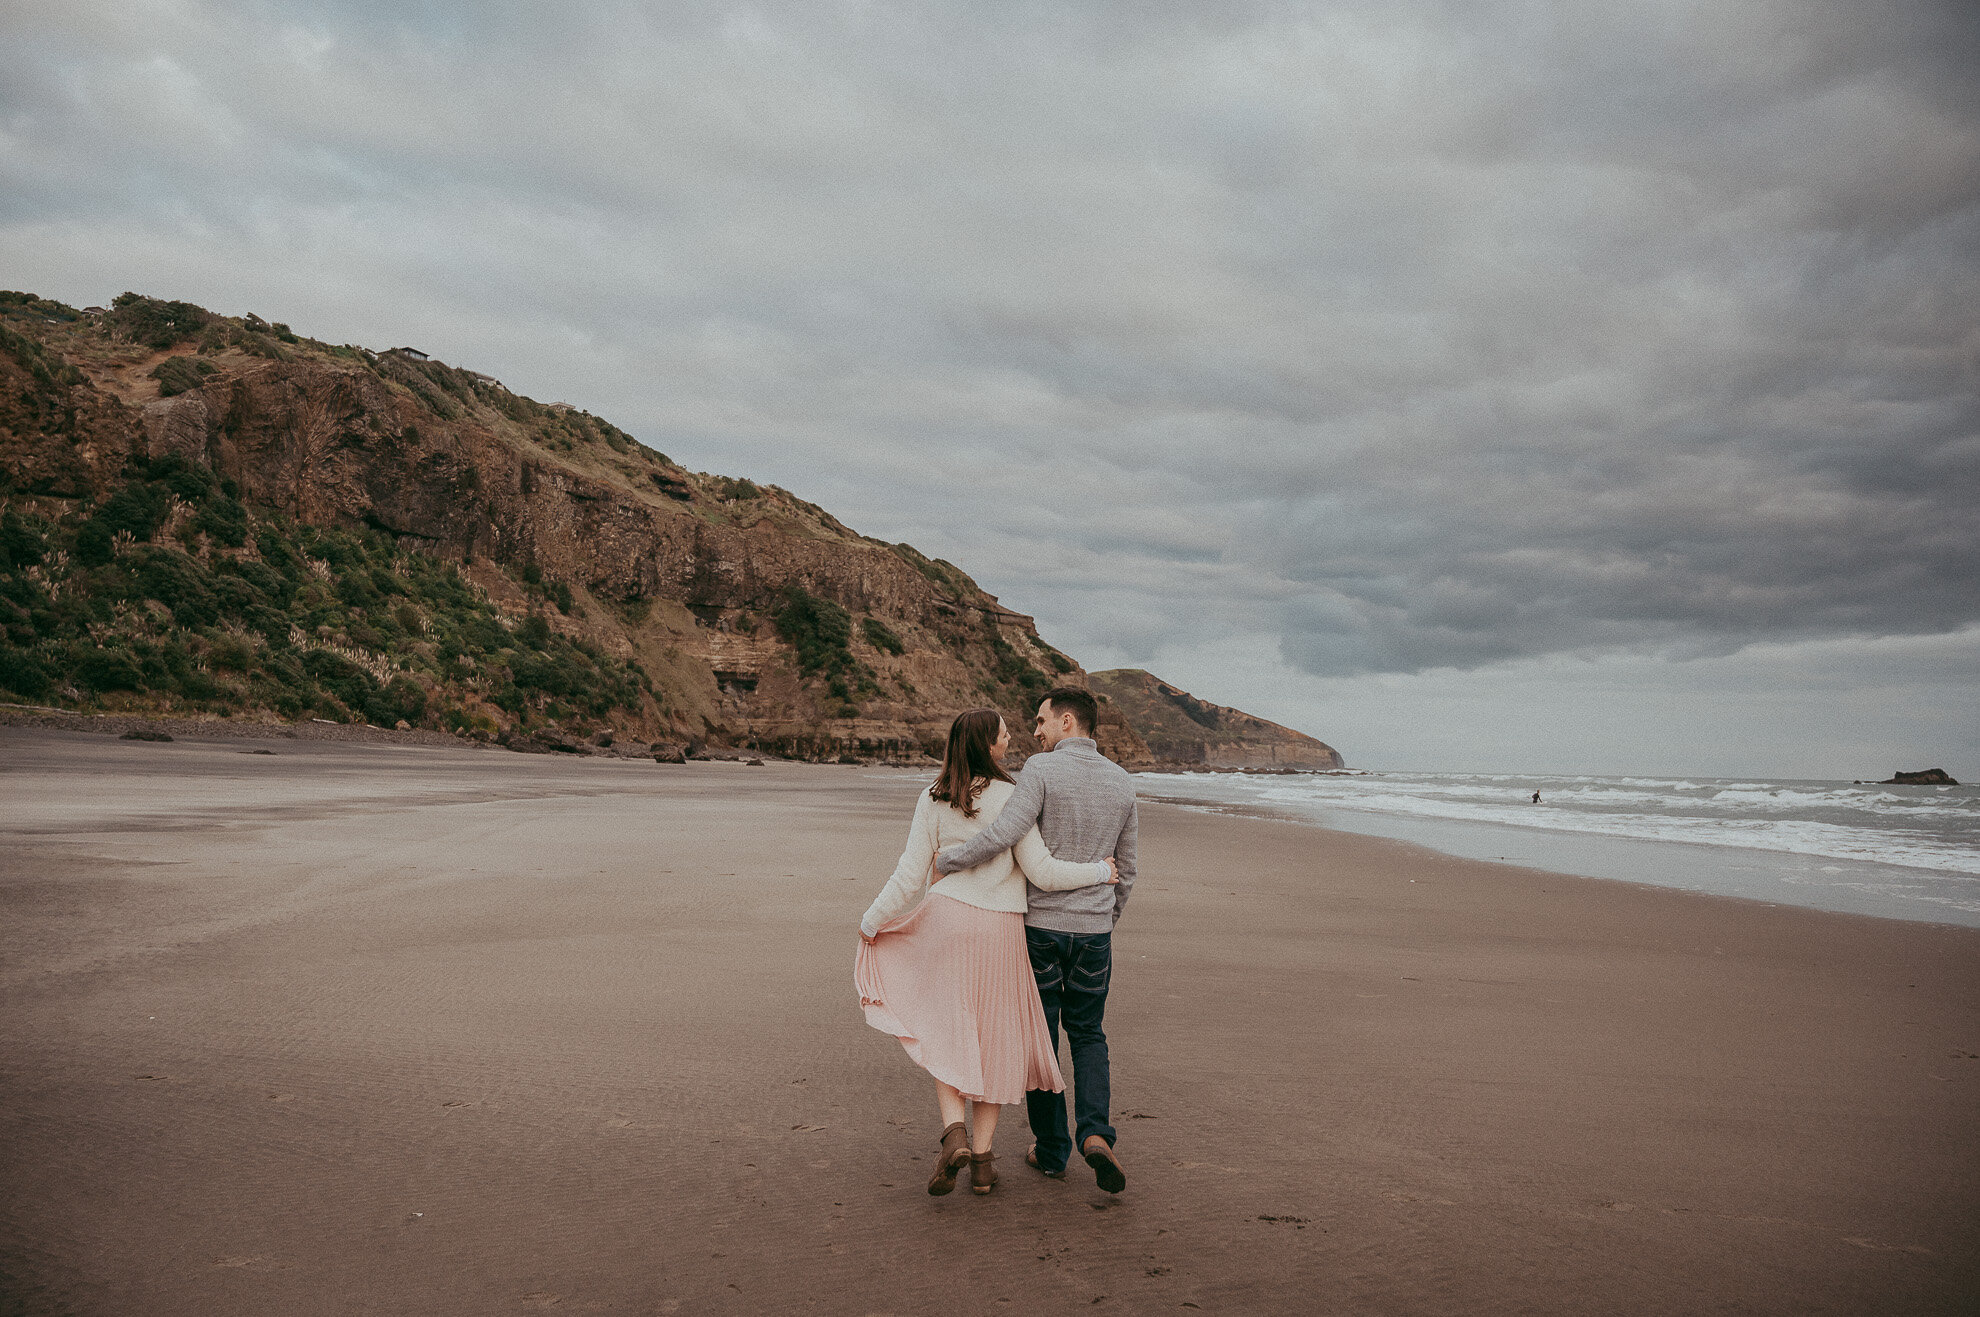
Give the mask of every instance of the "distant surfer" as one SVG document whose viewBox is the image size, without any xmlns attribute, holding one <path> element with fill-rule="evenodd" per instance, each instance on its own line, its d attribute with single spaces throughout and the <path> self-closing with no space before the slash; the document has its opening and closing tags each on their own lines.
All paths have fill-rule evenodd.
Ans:
<svg viewBox="0 0 1980 1317">
<path fill-rule="evenodd" d="M 1541 803 L 1541 796 L 1540 792 L 1536 790 L 1531 797 L 1531 803 L 1536 804 Z"/>
</svg>

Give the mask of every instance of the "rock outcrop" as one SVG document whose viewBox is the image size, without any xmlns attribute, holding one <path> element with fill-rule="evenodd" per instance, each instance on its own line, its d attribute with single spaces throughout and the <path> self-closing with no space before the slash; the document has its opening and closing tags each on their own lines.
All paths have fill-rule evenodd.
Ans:
<svg viewBox="0 0 1980 1317">
<path fill-rule="evenodd" d="M 1911 771 L 1899 771 L 1890 779 L 1883 780 L 1880 784 L 1887 785 L 1960 785 L 1944 768 Z"/>
<path fill-rule="evenodd" d="M 1141 669 L 1117 669 L 1090 674 L 1090 687 L 1138 733 L 1155 759 L 1164 766 L 1234 769 L 1339 769 L 1345 765 L 1337 751 L 1311 736 L 1241 711 L 1203 701 Z"/>
</svg>

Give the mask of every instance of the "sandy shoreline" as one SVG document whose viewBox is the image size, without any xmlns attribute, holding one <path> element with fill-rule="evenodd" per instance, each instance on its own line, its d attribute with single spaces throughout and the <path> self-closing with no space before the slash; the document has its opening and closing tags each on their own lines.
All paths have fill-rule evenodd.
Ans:
<svg viewBox="0 0 1980 1317">
<path fill-rule="evenodd" d="M 1120 931 L 1109 1021 L 1128 1194 L 1039 1180 L 1021 1167 L 1021 1123 L 1006 1128 L 998 1194 L 931 1200 L 920 1189 L 937 1124 L 920 1074 L 861 1020 L 850 982 L 854 922 L 894 861 L 912 792 L 885 770 L 558 758 L 430 747 L 191 740 L 157 744 L 0 727 L 0 1290 L 12 1310 L 91 1313 L 923 1312 L 999 1306 L 1125 1312 L 1960 1312 L 1980 1298 L 1980 930 L 1828 914 L 1483 864 L 1363 836 L 1151 805 L 1144 813 L 1144 878 Z"/>
</svg>

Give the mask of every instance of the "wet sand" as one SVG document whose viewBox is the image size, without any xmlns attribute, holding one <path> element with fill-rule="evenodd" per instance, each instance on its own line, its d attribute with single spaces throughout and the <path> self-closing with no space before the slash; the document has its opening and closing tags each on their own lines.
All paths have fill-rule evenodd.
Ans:
<svg viewBox="0 0 1980 1317">
<path fill-rule="evenodd" d="M 916 788 L 886 770 L 564 759 L 475 750 L 254 741 L 125 742 L 82 734 L 0 727 L 0 1310 L 102 1314 L 977 1311 L 1466 1313 L 1972 1312 L 1980 1295 L 1980 931 L 1828 914 L 1482 864 L 1377 839 L 1151 805 L 1144 810 L 1143 878 L 1119 931 L 1109 1019 L 1126 1194 L 1043 1180 L 1022 1166 L 1022 1120 L 1006 1123 L 997 1193 L 930 1199 L 922 1190 L 938 1124 L 924 1077 L 861 1019 L 850 979 L 856 919 L 894 862 Z"/>
</svg>

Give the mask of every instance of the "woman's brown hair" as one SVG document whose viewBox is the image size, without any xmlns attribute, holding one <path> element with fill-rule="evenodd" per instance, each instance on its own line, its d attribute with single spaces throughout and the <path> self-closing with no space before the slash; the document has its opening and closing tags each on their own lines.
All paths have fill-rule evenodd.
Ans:
<svg viewBox="0 0 1980 1317">
<path fill-rule="evenodd" d="M 993 708 L 980 708 L 964 712 L 955 719 L 950 730 L 943 766 L 929 792 L 932 799 L 954 805 L 968 818 L 976 817 L 976 797 L 991 780 L 1009 782 L 1013 780 L 999 765 L 991 752 L 1002 723 L 1001 715 Z"/>
</svg>

